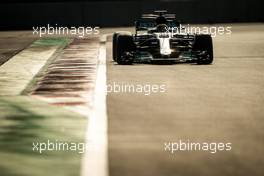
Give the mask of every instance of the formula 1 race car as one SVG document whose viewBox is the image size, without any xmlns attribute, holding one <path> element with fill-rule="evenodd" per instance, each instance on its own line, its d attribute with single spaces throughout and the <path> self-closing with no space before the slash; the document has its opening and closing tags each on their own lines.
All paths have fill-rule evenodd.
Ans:
<svg viewBox="0 0 264 176">
<path fill-rule="evenodd" d="M 120 64 L 145 63 L 151 63 L 157 61 L 182 62 L 190 62 L 200 64 L 211 64 L 213 61 L 213 49 L 212 38 L 210 34 L 197 34 L 183 33 L 179 32 L 179 29 L 182 28 L 181 24 L 177 21 L 174 14 L 169 14 L 165 11 L 155 11 L 155 14 L 144 14 L 140 19 L 135 22 L 135 26 L 136 30 L 135 34 L 130 34 L 122 32 L 117 32 L 113 34 L 113 46 L 112 50 L 113 56 L 113 60 Z"/>
</svg>

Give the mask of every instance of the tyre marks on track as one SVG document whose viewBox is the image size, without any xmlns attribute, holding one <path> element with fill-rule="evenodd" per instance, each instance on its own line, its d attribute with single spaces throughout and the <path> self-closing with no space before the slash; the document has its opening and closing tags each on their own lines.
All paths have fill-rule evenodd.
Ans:
<svg viewBox="0 0 264 176">
<path fill-rule="evenodd" d="M 32 95 L 44 100 L 50 103 L 55 105 L 66 106 L 85 106 L 92 107 L 93 94 L 95 85 L 97 64 L 99 54 L 99 50 L 100 44 L 98 38 L 89 38 L 83 39 L 77 38 L 63 50 L 62 54 L 55 59 L 47 68 L 42 75 L 32 93 Z"/>
</svg>

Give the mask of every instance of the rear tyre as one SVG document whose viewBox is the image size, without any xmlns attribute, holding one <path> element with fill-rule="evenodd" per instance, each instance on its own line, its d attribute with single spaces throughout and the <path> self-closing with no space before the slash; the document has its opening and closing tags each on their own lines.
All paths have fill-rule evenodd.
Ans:
<svg viewBox="0 0 264 176">
<path fill-rule="evenodd" d="M 115 33 L 113 34 L 112 45 L 113 43 L 112 50 L 112 56 L 114 61 L 116 61 L 117 53 L 116 55 L 117 51 L 117 47 L 116 49 L 117 41 L 117 39 L 119 35 L 119 33 Z"/>
<path fill-rule="evenodd" d="M 133 40 L 133 37 L 129 35 L 118 35 L 116 41 L 116 61 L 118 64 L 125 65 L 132 64 L 134 60 L 134 58 L 133 54 L 136 48 L 135 44 Z"/>
<path fill-rule="evenodd" d="M 209 35 L 198 35 L 195 37 L 195 41 L 193 49 L 198 53 L 197 56 L 197 64 L 211 64 L 213 61 L 213 46 L 212 37 Z"/>
</svg>

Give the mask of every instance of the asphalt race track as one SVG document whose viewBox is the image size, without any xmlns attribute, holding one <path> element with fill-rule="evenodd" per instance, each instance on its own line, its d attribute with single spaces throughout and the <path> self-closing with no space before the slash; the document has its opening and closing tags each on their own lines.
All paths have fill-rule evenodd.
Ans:
<svg viewBox="0 0 264 176">
<path fill-rule="evenodd" d="M 155 93 L 147 96 L 140 93 L 109 93 L 107 99 L 109 138 L 109 160 L 110 176 L 239 176 L 250 175 L 259 176 L 264 175 L 263 167 L 264 130 L 264 68 L 264 24 L 242 24 L 233 26 L 231 36 L 218 36 L 214 38 L 214 51 L 215 59 L 214 64 L 210 65 L 179 64 L 173 65 L 159 65 L 137 64 L 126 66 L 116 65 L 112 60 L 111 45 L 112 45 L 110 37 L 107 43 L 107 78 L 108 84 L 116 83 L 143 84 L 166 84 L 166 93 Z M 232 149 L 228 151 L 218 151 L 214 153 L 207 151 L 176 151 L 172 153 L 165 151 L 165 142 L 176 142 L 180 140 L 201 143 L 205 142 L 209 143 L 215 142 L 232 143 Z"/>
<path fill-rule="evenodd" d="M 223 27 L 232 26 L 232 34 L 213 37 L 214 51 L 214 63 L 210 65 L 199 65 L 187 63 L 173 64 L 146 64 L 118 65 L 112 61 L 112 33 L 118 31 L 127 31 L 134 32 L 134 28 L 102 28 L 99 35 L 93 35 L 82 38 L 66 35 L 56 35 L 41 37 L 32 35 L 32 31 L 0 31 L 0 176 L 44 176 L 48 175 L 65 176 L 249 176 L 263 176 L 264 156 L 263 158 L 264 140 L 264 29 L 263 23 L 242 24 L 223 24 Z M 32 143 L 37 142 L 48 145 L 47 141 L 55 143 L 63 142 L 69 144 L 87 144 L 86 148 L 79 148 L 75 150 L 40 150 L 32 149 Z M 114 86 L 128 86 L 141 87 L 143 92 L 133 92 L 113 90 Z M 105 96 L 105 83 L 112 91 Z M 211 24 L 211 26 L 221 26 L 222 24 Z M 150 92 L 149 87 L 157 87 Z M 194 148 L 189 149 L 192 144 L 196 144 Z"/>
</svg>

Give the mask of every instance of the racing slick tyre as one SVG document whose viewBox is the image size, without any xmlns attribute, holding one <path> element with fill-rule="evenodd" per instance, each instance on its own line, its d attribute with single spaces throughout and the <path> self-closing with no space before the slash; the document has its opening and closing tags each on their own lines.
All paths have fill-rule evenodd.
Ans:
<svg viewBox="0 0 264 176">
<path fill-rule="evenodd" d="M 134 52 L 136 48 L 135 44 L 131 35 L 123 35 L 119 34 L 121 35 L 117 35 L 116 44 L 116 62 L 119 64 L 125 65 L 132 64 L 134 59 L 133 52 Z"/>
<path fill-rule="evenodd" d="M 213 61 L 213 46 L 212 37 L 209 35 L 198 35 L 195 37 L 195 41 L 193 49 L 198 52 L 197 57 L 197 64 L 211 64 Z"/>
<path fill-rule="evenodd" d="M 117 53 L 116 49 L 117 39 L 119 35 L 119 33 L 115 33 L 113 34 L 112 45 L 113 43 L 112 50 L 112 56 L 114 61 L 116 61 L 116 53 Z"/>
</svg>

